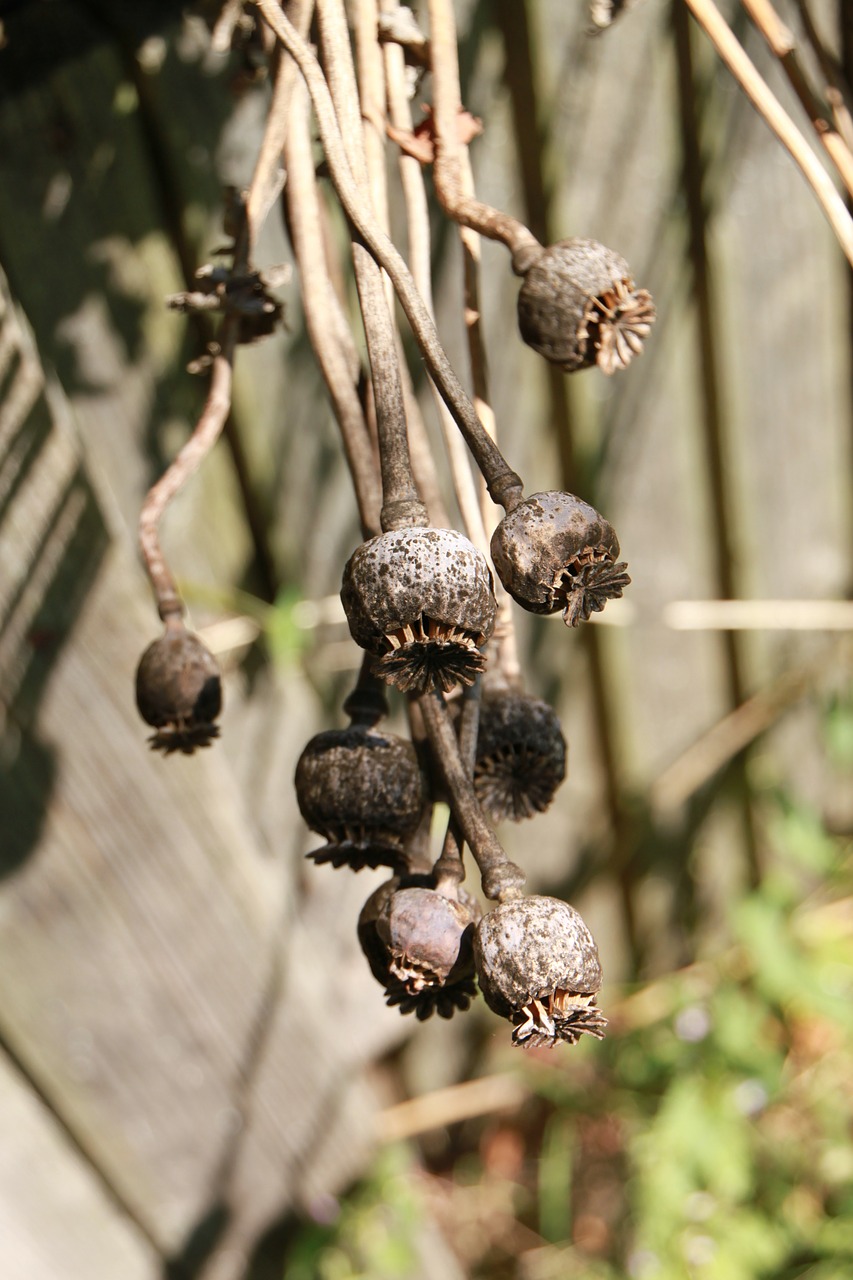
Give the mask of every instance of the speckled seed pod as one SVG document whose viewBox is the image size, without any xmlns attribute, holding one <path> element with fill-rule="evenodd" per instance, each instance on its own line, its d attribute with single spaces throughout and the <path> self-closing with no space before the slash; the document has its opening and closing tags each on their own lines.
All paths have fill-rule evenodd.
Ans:
<svg viewBox="0 0 853 1280">
<path fill-rule="evenodd" d="M 384 986 L 388 1005 L 400 1007 L 401 1014 L 414 1012 L 419 1020 L 425 1020 L 435 1012 L 447 1019 L 457 1010 L 466 1010 L 476 993 L 472 949 L 473 929 L 481 913 L 475 899 L 459 889 L 459 901 L 444 896 L 434 889 L 431 876 L 410 876 L 403 879 L 395 878 L 382 885 L 366 902 L 359 919 L 358 932 L 360 943 L 374 976 Z"/>
<path fill-rule="evenodd" d="M 569 373 L 595 364 L 608 375 L 627 366 L 635 355 L 639 355 L 656 315 L 649 291 L 636 289 L 629 266 L 621 256 L 592 239 L 571 239 L 554 244 L 537 257 L 525 274 L 517 305 L 519 326 L 524 342 Z"/>
<path fill-rule="evenodd" d="M 493 630 L 496 607 L 489 568 L 484 557 L 466 538 L 452 530 L 413 527 L 385 533 L 362 544 L 345 566 L 341 596 L 352 636 L 360 646 L 378 658 L 374 671 L 405 692 L 421 693 L 435 689 L 449 691 L 458 681 L 470 685 L 486 663 L 480 650 Z"/>
<path fill-rule="evenodd" d="M 547 703 L 520 692 L 506 689 L 482 694 L 474 780 L 475 789 L 482 808 L 494 823 L 509 818 L 518 822 L 546 810 L 566 773 L 566 745 L 556 713 Z"/>
<path fill-rule="evenodd" d="M 565 902 L 552 897 L 534 896 L 513 899 L 500 905 L 479 921 L 474 938 L 475 965 L 480 988 L 490 1009 L 513 1022 L 512 1043 L 526 1048 L 552 1046 L 561 1040 L 573 1045 L 584 1032 L 601 1040 L 607 1021 L 595 1006 L 602 976 L 596 943 L 578 912 Z"/>
<path fill-rule="evenodd" d="M 572 495 L 560 491 L 533 494 L 523 501 L 497 525 L 491 540 L 491 554 L 497 572 L 506 589 L 520 605 L 531 612 L 549 614 L 562 610 L 566 625 L 575 626 L 603 609 L 608 599 L 620 597 L 630 581 L 625 563 L 618 561 L 620 546 L 613 528 L 593 507 Z"/>
<path fill-rule="evenodd" d="M 208 745 L 220 732 L 214 722 L 221 711 L 222 699 L 220 672 L 215 659 L 202 642 L 178 621 L 170 621 L 162 637 L 147 647 L 139 663 L 136 674 L 136 702 L 141 717 L 158 731 L 150 740 L 152 746 L 167 753 L 177 750 L 189 755 L 197 747 Z"/>
<path fill-rule="evenodd" d="M 357 869 L 380 866 L 399 867 L 405 858 L 404 841 L 418 826 L 426 801 L 425 785 L 412 744 L 401 738 L 361 726 L 352 726 L 346 729 L 323 732 L 311 739 L 303 751 L 296 768 L 295 783 L 298 804 L 306 825 L 326 838 L 327 845 L 307 855 L 316 862 Z"/>
</svg>

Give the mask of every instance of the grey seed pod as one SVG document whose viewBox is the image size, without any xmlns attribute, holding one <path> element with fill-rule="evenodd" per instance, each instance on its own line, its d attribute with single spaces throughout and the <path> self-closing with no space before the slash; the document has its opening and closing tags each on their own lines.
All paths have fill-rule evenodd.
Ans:
<svg viewBox="0 0 853 1280">
<path fill-rule="evenodd" d="M 296 766 L 295 783 L 298 804 L 306 825 L 326 838 L 327 845 L 307 855 L 315 861 L 358 870 L 365 866 L 400 866 L 405 860 L 405 841 L 417 828 L 426 803 L 426 789 L 413 746 L 402 738 L 364 726 L 352 726 L 346 729 L 321 732 L 308 742 Z"/>
<path fill-rule="evenodd" d="M 196 747 L 208 745 L 220 732 L 214 722 L 220 713 L 222 702 L 221 680 L 218 666 L 212 654 L 196 636 L 186 630 L 182 622 L 173 618 L 167 625 L 164 635 L 144 651 L 136 670 L 136 702 L 141 717 L 158 731 L 149 739 L 152 747 L 168 753 L 178 750 L 190 755 Z"/>
<path fill-rule="evenodd" d="M 548 248 L 534 260 L 524 277 L 517 304 L 519 328 L 524 341 L 550 361 L 571 372 L 597 364 L 606 375 L 626 367 L 634 356 L 640 354 L 655 317 L 655 308 L 649 291 L 636 289 L 629 266 L 621 256 L 592 239 L 567 239 Z"/>
<path fill-rule="evenodd" d="M 562 610 L 566 625 L 575 626 L 603 609 L 608 599 L 621 597 L 624 587 L 630 584 L 626 563 L 618 561 L 619 542 L 611 525 L 591 506 L 573 495 L 552 491 L 530 495 L 500 521 L 491 539 L 491 554 L 495 568 L 504 586 L 517 602 L 530 612 L 548 614 Z"/>
<path fill-rule="evenodd" d="M 432 877 L 422 875 L 391 879 L 374 892 L 365 904 L 359 917 L 358 932 L 360 943 L 375 978 L 384 986 L 388 1005 L 399 1007 L 402 1014 L 414 1012 L 419 1020 L 425 1020 L 435 1012 L 447 1019 L 457 1010 L 466 1010 L 476 994 L 472 948 L 473 929 L 481 914 L 477 901 L 460 889 L 457 901 L 436 891 Z"/>
<path fill-rule="evenodd" d="M 513 1022 L 512 1044 L 530 1047 L 553 1045 L 562 1040 L 572 1045 L 585 1033 L 602 1039 L 607 1021 L 594 1005 L 603 979 L 597 949 L 591 933 L 574 907 L 554 897 L 534 896 L 508 900 L 487 914 L 478 924 L 474 938 L 475 963 L 480 988 L 490 1009 Z"/>
<path fill-rule="evenodd" d="M 484 691 L 481 702 L 474 780 L 475 791 L 485 813 L 495 822 L 508 818 L 517 822 L 548 809 L 558 786 L 565 778 L 567 748 L 556 713 L 547 703 L 520 692 L 508 690 Z"/>
<path fill-rule="evenodd" d="M 406 528 L 381 534 L 359 546 L 344 569 L 341 597 L 353 639 L 376 658 L 375 673 L 405 692 L 449 691 L 458 681 L 470 685 L 486 664 L 480 650 L 493 630 L 496 608 L 489 568 L 483 555 L 461 534 L 448 529 Z"/>
</svg>

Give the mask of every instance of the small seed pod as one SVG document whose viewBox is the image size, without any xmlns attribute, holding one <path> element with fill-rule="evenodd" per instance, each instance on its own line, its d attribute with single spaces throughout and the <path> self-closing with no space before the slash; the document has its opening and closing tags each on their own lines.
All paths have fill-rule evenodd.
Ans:
<svg viewBox="0 0 853 1280">
<path fill-rule="evenodd" d="M 491 554 L 497 572 L 504 586 L 517 602 L 530 612 L 548 614 L 562 610 L 566 625 L 575 626 L 603 609 L 608 599 L 621 597 L 625 586 L 630 584 L 626 563 L 618 561 L 619 543 L 613 528 L 594 508 L 573 495 L 553 491 L 531 495 L 501 520 L 491 538 Z"/>
<path fill-rule="evenodd" d="M 354 870 L 379 866 L 400 867 L 405 861 L 405 840 L 418 826 L 426 801 L 425 785 L 412 744 L 399 737 L 362 726 L 351 726 L 347 729 L 322 732 L 310 740 L 300 756 L 294 778 L 299 809 L 307 825 L 328 840 L 325 846 L 307 855 L 319 864 L 330 863 L 336 867 L 347 866 Z"/>
<path fill-rule="evenodd" d="M 208 745 L 220 732 L 214 722 L 221 711 L 222 699 L 220 672 L 214 657 L 196 636 L 187 631 L 180 619 L 172 617 L 167 623 L 164 635 L 144 651 L 136 671 L 136 702 L 141 717 L 158 731 L 150 739 L 151 746 L 167 754 L 177 750 L 190 755 L 195 748 Z"/>
<path fill-rule="evenodd" d="M 559 899 L 543 896 L 515 898 L 501 904 L 480 920 L 474 935 L 474 954 L 479 986 L 490 1009 L 513 1022 L 512 1043 L 527 1048 L 554 1045 L 561 1040 L 573 1045 L 584 1032 L 601 1040 L 607 1021 L 596 1007 L 596 996 L 603 981 L 597 948 L 591 933 L 576 910 Z"/>
<path fill-rule="evenodd" d="M 421 875 L 391 879 L 374 892 L 365 904 L 359 917 L 358 932 L 360 943 L 375 978 L 384 986 L 389 1006 L 398 1006 L 403 1014 L 414 1012 L 419 1020 L 425 1020 L 435 1012 L 447 1019 L 457 1010 L 466 1010 L 476 993 L 472 948 L 473 929 L 481 914 L 476 900 L 460 889 L 458 900 L 444 896 L 433 887 L 433 877 Z"/>
<path fill-rule="evenodd" d="M 481 702 L 474 780 L 475 789 L 482 808 L 494 823 L 508 819 L 521 821 L 547 809 L 566 772 L 566 745 L 556 713 L 547 703 L 520 692 L 506 690 L 484 691 Z"/>
<path fill-rule="evenodd" d="M 550 361 L 569 373 L 595 364 L 608 375 L 627 366 L 635 355 L 639 355 L 656 315 L 651 295 L 645 289 L 636 289 L 629 266 L 621 256 L 592 239 L 570 239 L 551 246 L 536 257 L 525 274 L 517 302 L 519 327 L 523 340 Z"/>
<path fill-rule="evenodd" d="M 471 686 L 486 662 L 480 650 L 493 630 L 496 608 L 489 568 L 483 555 L 461 534 L 448 529 L 406 528 L 375 536 L 357 549 L 345 567 L 341 595 L 352 636 L 360 646 L 378 658 L 374 672 L 405 692 L 449 691 L 458 681 Z"/>
</svg>

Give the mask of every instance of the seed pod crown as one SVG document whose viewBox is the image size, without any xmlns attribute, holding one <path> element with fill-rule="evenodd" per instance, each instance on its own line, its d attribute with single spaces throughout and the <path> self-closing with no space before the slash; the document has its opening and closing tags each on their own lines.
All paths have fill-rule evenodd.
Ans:
<svg viewBox="0 0 853 1280">
<path fill-rule="evenodd" d="M 218 666 L 212 654 L 198 638 L 187 630 L 178 618 L 168 622 L 164 634 L 144 651 L 137 668 L 135 689 L 137 706 L 141 717 L 158 731 L 151 738 L 151 746 L 167 753 L 178 750 L 190 755 L 196 747 L 208 745 L 220 732 L 214 723 L 220 712 L 222 703 L 221 680 Z"/>
<path fill-rule="evenodd" d="M 400 737 L 355 724 L 346 729 L 326 731 L 313 737 L 304 749 L 296 766 L 295 783 L 299 809 L 308 826 L 326 838 L 328 844 L 308 855 L 316 862 L 359 869 L 366 866 L 399 866 L 405 857 L 404 841 L 418 826 L 426 800 L 424 782 L 413 746 Z"/>
<path fill-rule="evenodd" d="M 577 1042 L 583 1032 L 602 1039 L 606 1020 L 594 1004 L 603 979 L 595 939 L 576 910 L 564 901 L 543 895 L 512 899 L 499 905 L 479 921 L 474 938 L 475 963 L 480 988 L 490 1009 L 514 1023 L 513 1044 L 529 1047 Z"/>
<path fill-rule="evenodd" d="M 519 328 L 525 343 L 569 373 L 596 364 L 607 375 L 624 368 L 639 354 L 656 316 L 651 295 L 644 289 L 636 289 L 628 263 L 618 254 L 594 240 L 574 238 L 557 243 L 537 256 L 525 273 L 517 304 Z"/>
<path fill-rule="evenodd" d="M 482 808 L 495 821 L 506 819 L 521 821 L 547 809 L 566 772 L 566 745 L 556 713 L 547 703 L 516 690 L 497 689 L 484 692 L 481 703 L 474 779 L 475 789 Z"/>
<path fill-rule="evenodd" d="M 553 491 L 534 494 L 524 500 L 498 524 L 491 541 L 491 554 L 497 572 L 503 584 L 516 601 L 531 612 L 549 614 L 562 610 L 566 625 L 576 626 L 604 607 L 608 599 L 620 597 L 630 581 L 625 563 L 618 561 L 620 546 L 613 528 L 593 507 L 573 495 Z"/>
<path fill-rule="evenodd" d="M 448 1019 L 457 1009 L 465 1011 L 476 994 L 472 946 L 473 927 L 481 915 L 475 899 L 459 889 L 457 898 L 448 897 L 436 890 L 432 876 L 410 876 L 388 880 L 367 900 L 359 918 L 358 936 L 375 978 L 385 987 L 388 1005 L 399 1006 L 401 1013 L 415 1012 L 420 1021 L 436 1013 Z"/>
<path fill-rule="evenodd" d="M 386 532 L 360 545 L 344 569 L 341 596 L 352 636 L 360 646 L 376 656 L 375 672 L 403 691 L 421 693 L 435 689 L 447 691 L 457 683 L 471 684 L 486 664 L 480 649 L 493 631 L 496 607 L 489 568 L 483 556 L 465 537 L 453 530 L 415 527 Z"/>
</svg>

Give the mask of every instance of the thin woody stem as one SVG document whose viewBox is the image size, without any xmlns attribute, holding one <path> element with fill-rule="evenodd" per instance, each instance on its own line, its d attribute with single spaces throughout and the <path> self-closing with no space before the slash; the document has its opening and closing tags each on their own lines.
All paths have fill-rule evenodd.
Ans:
<svg viewBox="0 0 853 1280">
<path fill-rule="evenodd" d="M 154 591 L 161 619 L 165 621 L 171 616 L 182 615 L 184 607 L 173 576 L 166 561 L 159 538 L 159 523 L 167 505 L 199 466 L 218 438 L 230 411 L 233 362 L 239 318 L 226 317 L 223 323 L 219 351 L 213 361 L 208 395 L 194 431 L 164 474 L 148 492 L 139 516 L 139 543 L 146 569 Z"/>
<path fill-rule="evenodd" d="M 308 334 L 331 399 L 334 414 L 339 426 L 358 506 L 363 536 L 369 537 L 379 533 L 380 489 L 373 444 L 353 377 L 348 353 L 341 346 L 336 327 L 329 324 L 329 313 L 339 306 L 327 270 L 320 216 L 320 208 L 310 136 L 307 91 L 301 82 L 292 101 L 291 118 L 285 142 L 285 155 L 288 177 L 286 190 L 292 243 L 301 279 L 303 307 Z"/>
<path fill-rule="evenodd" d="M 182 616 L 184 606 L 162 548 L 159 535 L 159 524 L 167 505 L 199 467 L 218 439 L 227 420 L 231 407 L 234 357 L 238 338 L 240 317 L 226 314 L 221 326 L 217 352 L 213 359 L 208 394 L 193 432 L 163 476 L 152 486 L 145 499 L 139 516 L 138 539 L 144 565 L 154 591 L 160 617 L 164 621 Z M 279 163 L 278 153 L 267 142 L 267 138 L 280 136 L 283 121 L 288 115 L 290 95 L 280 91 L 274 95 L 255 169 L 243 210 L 243 216 L 234 247 L 232 274 L 237 277 L 248 273 L 251 250 L 269 206 L 265 200 L 259 200 L 259 192 L 267 193 L 276 186 L 273 174 Z"/>
<path fill-rule="evenodd" d="M 428 516 L 417 492 L 409 456 L 405 410 L 393 325 L 386 299 L 381 269 L 363 244 L 353 240 L 352 256 L 371 370 L 379 445 L 383 498 L 380 522 L 384 530 L 427 524 Z M 341 136 L 346 147 L 353 179 L 369 202 L 368 178 L 364 152 L 364 142 L 352 55 L 342 0 L 318 0 L 316 8 L 327 78 Z"/>
<path fill-rule="evenodd" d="M 479 725 L 482 685 L 482 680 L 478 675 L 473 684 L 463 691 L 461 711 L 459 716 L 457 741 L 461 761 L 469 778 L 473 778 L 476 760 L 476 753 Z M 455 887 L 465 879 L 465 869 L 462 857 L 463 842 L 458 821 L 455 815 L 451 813 L 441 853 L 433 868 L 437 888 L 441 889 L 444 884 L 455 894 Z"/>
<path fill-rule="evenodd" d="M 798 129 L 761 76 L 712 0 L 685 0 L 686 4 L 753 105 L 795 161 L 814 192 L 849 262 L 853 265 L 853 221 L 830 178 Z"/>
<path fill-rule="evenodd" d="M 793 34 L 781 20 L 769 0 L 743 0 L 743 4 L 781 65 L 810 119 L 819 139 L 835 165 L 848 192 L 853 196 L 853 156 L 845 140 L 828 119 L 830 112 L 825 110 L 807 82 L 798 58 Z"/>
<path fill-rule="evenodd" d="M 433 72 L 435 153 L 434 175 L 436 190 L 445 210 L 460 224 L 464 277 L 465 324 L 477 412 L 489 434 L 496 440 L 495 418 L 491 407 L 488 383 L 488 365 L 481 328 L 480 289 L 480 234 L 491 235 L 479 213 L 484 211 L 500 221 L 505 230 L 512 227 L 512 252 L 525 255 L 529 263 L 532 247 L 537 254 L 542 247 L 524 225 L 474 199 L 474 187 L 467 145 L 460 140 L 457 123 L 462 108 L 458 67 L 458 44 L 453 7 L 450 0 L 430 0 L 431 63 Z M 491 642 L 506 680 L 517 684 L 520 676 L 513 613 L 506 590 L 498 577 L 494 588 L 499 607 L 497 628 Z M 488 496 L 482 493 L 481 525 L 494 524 Z M 477 210 L 479 221 L 470 215 Z"/>
<path fill-rule="evenodd" d="M 451 808 L 462 833 L 480 869 L 483 891 L 489 899 L 503 901 L 520 895 L 525 878 L 522 869 L 510 861 L 484 816 L 477 800 L 472 781 L 463 762 L 451 719 L 443 696 L 439 690 L 421 696 L 419 703 L 435 760 L 442 774 L 450 799 Z"/>
<path fill-rule="evenodd" d="M 405 204 L 409 263 L 415 283 L 430 314 L 434 316 L 431 286 L 430 219 L 422 166 L 419 160 L 401 150 L 398 161 Z M 488 538 L 481 514 L 476 482 L 471 470 L 469 454 L 449 412 L 435 385 L 431 384 L 434 393 L 456 498 L 465 532 L 470 541 L 486 554 L 488 549 Z M 405 82 L 405 62 L 402 48 L 390 40 L 384 47 L 389 114 L 394 128 L 405 133 L 412 133 L 413 124 Z M 391 14 L 399 8 L 397 0 L 383 0 L 383 13 Z"/>
<path fill-rule="evenodd" d="M 433 322 L 415 286 L 407 266 L 392 242 L 376 225 L 376 221 L 353 181 L 344 144 L 340 134 L 331 98 L 322 72 L 313 54 L 273 0 L 255 0 L 256 5 L 276 35 L 297 63 L 307 83 L 331 175 L 346 214 L 372 254 L 388 273 L 427 364 L 485 479 L 493 499 L 510 512 L 521 501 L 522 485 L 482 426 L 442 347 Z"/>
<path fill-rule="evenodd" d="M 452 0 L 429 0 L 430 58 L 433 80 L 433 115 L 435 131 L 435 157 L 433 169 L 436 193 L 443 208 L 451 218 L 490 239 L 502 242 L 511 251 L 514 270 L 521 275 L 542 251 L 542 246 L 530 230 L 517 219 L 478 200 L 465 188 L 460 151 L 459 120 L 462 107 L 458 65 L 458 42 Z"/>
<path fill-rule="evenodd" d="M 367 177 L 374 212 L 383 231 L 389 235 L 388 185 L 385 149 L 386 139 L 384 106 L 386 93 L 385 62 L 377 36 L 379 19 L 376 0 L 350 0 L 348 8 L 353 26 L 356 68 Z M 443 500 L 431 444 L 427 434 L 405 357 L 394 310 L 394 293 L 389 278 L 383 275 L 392 321 L 406 417 L 409 454 L 417 488 L 433 523 L 445 527 L 449 522 Z"/>
</svg>

